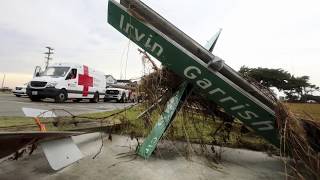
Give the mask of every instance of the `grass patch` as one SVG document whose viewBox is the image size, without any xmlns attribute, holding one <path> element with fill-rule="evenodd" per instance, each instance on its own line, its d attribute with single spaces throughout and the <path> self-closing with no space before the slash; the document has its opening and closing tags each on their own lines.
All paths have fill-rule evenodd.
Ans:
<svg viewBox="0 0 320 180">
<path fill-rule="evenodd" d="M 302 103 L 285 103 L 285 105 L 289 107 L 289 108 L 293 113 L 299 117 L 304 118 L 310 119 L 311 116 L 314 120 L 320 121 L 320 104 Z"/>
<path fill-rule="evenodd" d="M 233 123 L 228 132 L 226 131 L 226 127 L 222 124 L 223 122 L 219 120 L 215 121 L 198 114 L 194 114 L 191 116 L 185 117 L 185 113 L 179 112 L 171 125 L 165 133 L 163 138 L 166 139 L 171 140 L 188 141 L 194 143 L 209 144 L 220 145 L 228 147 L 239 148 L 245 148 L 255 150 L 266 151 L 270 151 L 277 152 L 276 148 L 274 147 L 262 138 L 258 136 L 253 132 L 250 132 L 245 134 L 241 134 L 242 123 Z M 123 123 L 128 124 L 126 128 L 122 130 L 122 133 L 128 134 L 133 137 L 146 137 L 150 132 L 159 118 L 159 113 L 156 112 L 150 115 L 150 118 L 144 119 L 136 119 L 137 115 L 141 113 L 143 109 L 140 107 L 132 109 L 126 112 L 128 116 L 123 116 L 128 118 L 122 119 Z M 219 127 L 223 131 L 218 131 L 214 136 L 213 134 Z"/>
<path fill-rule="evenodd" d="M 187 140 L 194 143 L 199 143 L 221 145 L 229 147 L 242 148 L 265 151 L 268 150 L 274 150 L 270 144 L 260 137 L 251 132 L 244 134 L 241 133 L 241 123 L 233 123 L 229 133 L 224 131 L 216 133 L 213 137 L 213 133 L 221 126 L 222 121 L 209 119 L 198 114 L 194 114 L 185 118 L 184 113 L 180 112 L 176 117 L 176 118 L 168 129 L 163 138 L 171 140 L 178 140 L 185 141 Z M 107 112 L 92 113 L 79 115 L 76 119 L 100 122 L 99 120 L 111 122 L 120 122 L 125 125 L 120 131 L 120 133 L 138 137 L 145 137 L 149 134 L 159 117 L 159 113 L 156 112 L 151 114 L 150 118 L 142 119 L 137 119 L 138 115 L 145 110 L 142 106 L 137 106 L 113 116 L 110 116 L 123 110 L 118 110 Z M 15 126 L 24 126 L 32 125 L 32 127 L 27 127 L 17 130 L 38 130 L 33 118 L 25 117 L 0 117 L 0 130 L 6 127 Z M 51 131 L 58 130 L 70 130 L 75 129 L 75 125 L 68 125 L 57 127 L 53 126 L 51 118 L 42 118 L 42 122 L 46 124 L 47 130 Z M 66 117 L 62 120 L 67 121 L 75 120 L 70 117 Z M 95 126 L 99 127 L 99 122 Z M 222 127 L 223 130 L 226 127 Z"/>
<path fill-rule="evenodd" d="M 0 119 L 0 127 L 5 127 L 16 126 L 32 124 L 34 123 L 34 120 L 32 118 L 26 117 L 18 117 L 1 116 Z"/>
<path fill-rule="evenodd" d="M 121 110 L 115 110 L 113 111 L 103 112 L 83 114 L 73 118 L 69 116 L 61 117 L 60 119 L 62 123 L 57 127 L 53 125 L 54 119 L 52 118 L 40 118 L 41 122 L 45 124 L 48 131 L 56 131 L 73 130 L 79 128 L 72 124 L 66 122 L 76 121 L 81 122 L 86 122 L 86 124 L 80 127 L 84 128 L 89 126 L 89 127 L 101 125 L 100 120 L 102 120 L 104 126 L 106 123 L 113 124 L 121 123 L 120 120 L 125 118 L 128 119 L 134 119 L 138 114 L 138 110 L 133 110 L 125 111 L 122 113 L 116 115 L 109 118 L 105 118 L 111 115 L 123 111 Z M 0 131 L 37 131 L 39 130 L 36 124 L 34 119 L 30 117 L 10 116 L 0 116 Z M 90 122 L 95 123 L 97 124 L 90 124 Z"/>
<path fill-rule="evenodd" d="M 38 131 L 39 129 L 37 125 L 36 124 L 34 119 L 29 117 L 16 117 L 0 116 L 0 130 L 1 132 L 10 131 Z M 54 126 L 51 122 L 52 122 L 52 119 L 50 118 L 42 118 L 41 121 L 42 123 L 46 124 L 46 129 L 50 131 L 53 131 L 64 130 L 64 128 L 58 128 Z"/>
</svg>

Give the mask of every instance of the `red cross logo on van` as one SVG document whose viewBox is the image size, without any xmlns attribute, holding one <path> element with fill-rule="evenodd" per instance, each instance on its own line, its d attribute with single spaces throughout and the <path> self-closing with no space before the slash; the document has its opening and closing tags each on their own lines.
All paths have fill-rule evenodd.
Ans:
<svg viewBox="0 0 320 180">
<path fill-rule="evenodd" d="M 83 66 L 84 73 L 83 74 L 79 74 L 78 85 L 83 85 L 83 96 L 87 96 L 89 92 L 89 87 L 93 87 L 93 77 L 90 77 L 88 72 L 88 68 L 87 66 Z"/>
</svg>

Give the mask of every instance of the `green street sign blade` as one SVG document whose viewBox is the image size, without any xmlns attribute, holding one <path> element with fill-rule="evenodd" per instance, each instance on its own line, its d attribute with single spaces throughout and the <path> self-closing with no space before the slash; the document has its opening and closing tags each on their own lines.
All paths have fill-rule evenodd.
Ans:
<svg viewBox="0 0 320 180">
<path fill-rule="evenodd" d="M 175 117 L 176 113 L 177 112 L 178 112 L 188 95 L 191 91 L 192 87 L 186 82 L 185 82 L 181 84 L 179 88 L 170 99 L 166 104 L 165 110 L 164 111 L 161 115 L 154 127 L 148 136 L 144 141 L 138 148 L 136 153 L 146 159 L 149 158 L 152 153 L 156 147 L 157 144 L 160 139 Z"/>
<path fill-rule="evenodd" d="M 247 92 L 216 71 L 209 69 L 207 64 L 181 46 L 154 27 L 149 24 L 132 16 L 128 10 L 114 0 L 109 0 L 108 9 L 108 23 L 113 26 L 113 27 L 157 59 L 165 66 L 180 76 L 193 85 L 198 90 L 195 92 L 203 94 L 208 99 L 214 102 L 224 109 L 225 112 L 235 117 L 254 130 L 260 135 L 273 144 L 279 147 L 279 140 L 275 120 L 275 114 L 273 110 L 269 108 Z"/>
</svg>

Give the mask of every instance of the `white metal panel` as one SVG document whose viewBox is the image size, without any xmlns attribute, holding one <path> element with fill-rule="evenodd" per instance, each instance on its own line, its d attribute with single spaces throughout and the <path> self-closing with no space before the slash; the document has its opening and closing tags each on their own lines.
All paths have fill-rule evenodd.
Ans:
<svg viewBox="0 0 320 180">
<path fill-rule="evenodd" d="M 58 170 L 63 168 L 81 159 L 83 156 L 81 152 L 74 142 L 71 137 L 51 141 L 43 142 L 41 144 L 41 146 L 50 165 L 54 170 Z"/>
<path fill-rule="evenodd" d="M 46 110 L 38 109 L 31 108 L 27 108 L 23 107 L 22 110 L 24 112 L 25 116 L 30 117 L 56 117 L 56 114 L 55 116 L 54 112 Z"/>
</svg>

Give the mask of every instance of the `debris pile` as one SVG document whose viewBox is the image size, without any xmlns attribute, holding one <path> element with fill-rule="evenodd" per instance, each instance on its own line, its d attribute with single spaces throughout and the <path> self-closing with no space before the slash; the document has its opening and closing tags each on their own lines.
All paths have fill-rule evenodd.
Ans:
<svg viewBox="0 0 320 180">
<path fill-rule="evenodd" d="M 311 119 L 303 119 L 299 118 L 292 113 L 290 111 L 283 103 L 279 103 L 276 110 L 277 117 L 277 121 L 281 138 L 281 155 L 284 161 L 287 174 L 291 175 L 300 179 L 320 179 L 320 123 L 315 120 Z M 292 157 L 292 161 L 291 159 L 287 161 L 286 157 Z"/>
<path fill-rule="evenodd" d="M 206 100 L 205 96 L 193 93 L 187 100 L 182 109 L 182 123 L 174 123 L 168 130 L 164 138 L 169 139 L 175 134 L 182 129 L 185 135 L 181 138 L 186 141 L 196 142 L 201 144 L 224 145 L 228 146 L 229 141 L 236 138 L 238 142 L 236 147 L 243 147 L 268 152 L 274 154 L 279 155 L 279 151 L 274 147 L 265 142 L 263 145 L 256 148 L 250 143 L 244 142 L 241 136 L 248 133 L 255 134 L 250 129 L 245 126 L 235 118 L 227 114 L 213 102 Z M 308 177 L 319 178 L 320 166 L 320 144 L 319 140 L 320 134 L 320 123 L 313 120 L 301 119 L 292 114 L 282 103 L 278 103 L 276 107 L 277 122 L 281 139 L 281 147 L 280 154 L 284 159 L 286 167 L 289 167 L 286 172 L 290 176 L 304 178 L 308 179 Z M 142 78 L 142 82 L 139 88 L 145 95 L 143 105 L 149 110 L 141 116 L 144 122 L 146 128 L 152 127 L 151 117 L 154 112 L 160 114 L 163 110 L 166 102 L 172 95 L 184 80 L 166 68 L 162 68 L 157 70 Z M 211 137 L 209 142 L 204 132 L 207 128 L 199 128 L 200 124 L 207 127 L 210 124 L 214 126 L 214 131 L 208 133 Z M 198 139 L 192 139 L 190 133 L 197 133 Z M 264 92 L 268 93 L 273 97 L 268 88 L 263 88 Z M 202 122 L 196 117 L 203 117 Z M 288 157 L 293 160 L 286 161 Z M 232 136 L 236 133 L 238 136 Z M 271 99 L 276 101 L 276 98 Z M 240 143 L 244 146 L 239 146 Z M 211 121 L 211 123 L 206 122 Z"/>
<path fill-rule="evenodd" d="M 194 143 L 199 143 L 233 147 L 246 147 L 250 146 L 250 149 L 257 150 L 275 151 L 276 148 L 266 142 L 257 136 L 250 130 L 232 116 L 228 115 L 223 109 L 219 107 L 213 102 L 206 99 L 205 95 L 200 94 L 197 92 L 193 92 L 187 99 L 182 109 L 180 114 L 173 123 L 172 127 L 169 128 L 164 138 L 192 141 Z M 152 117 L 158 116 L 162 112 L 167 101 L 178 88 L 183 81 L 184 80 L 171 71 L 164 67 L 143 77 L 139 89 L 144 95 L 144 103 L 142 104 L 147 110 L 138 117 L 144 121 L 144 128 L 151 128 L 153 122 L 151 121 Z M 259 139 L 260 143 L 256 146 L 252 145 L 252 143 L 245 138 L 240 138 L 247 135 Z"/>
</svg>

